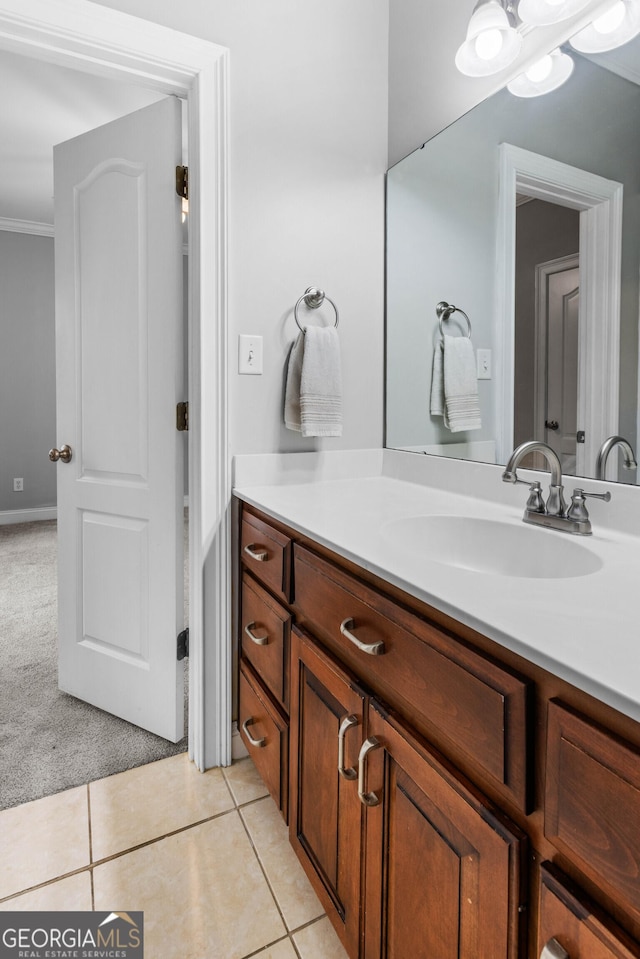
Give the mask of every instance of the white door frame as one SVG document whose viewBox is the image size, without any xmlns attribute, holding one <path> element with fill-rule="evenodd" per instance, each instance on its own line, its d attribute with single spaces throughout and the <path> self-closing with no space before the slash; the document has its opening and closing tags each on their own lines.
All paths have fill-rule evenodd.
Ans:
<svg viewBox="0 0 640 959">
<path fill-rule="evenodd" d="M 82 71 L 120 79 L 188 99 L 190 188 L 189 240 L 189 366 L 190 638 L 189 753 L 199 769 L 231 763 L 231 669 L 229 564 L 231 479 L 228 448 L 227 359 L 227 270 L 226 257 L 228 118 L 228 49 L 85 0 L 0 0 L 0 48 Z M 207 602 L 207 622 L 204 618 L 205 594 Z"/>
<path fill-rule="evenodd" d="M 496 384 L 497 462 L 505 463 L 513 448 L 514 396 L 515 286 L 516 192 L 580 210 L 580 257 L 581 279 L 580 324 L 585 330 L 580 343 L 579 381 L 589 383 L 589 390 L 583 390 L 582 408 L 578 409 L 578 422 L 586 424 L 587 435 L 583 452 L 586 463 L 594 463 L 602 440 L 618 431 L 619 397 L 620 301 L 623 185 L 538 154 L 504 143 L 500 147 L 500 172 L 496 275 L 495 341 L 499 359 L 496 365 Z"/>
</svg>

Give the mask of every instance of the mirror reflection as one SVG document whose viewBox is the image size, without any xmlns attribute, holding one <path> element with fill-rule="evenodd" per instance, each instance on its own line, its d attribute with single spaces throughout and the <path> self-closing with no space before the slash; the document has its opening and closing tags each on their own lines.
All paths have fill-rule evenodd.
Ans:
<svg viewBox="0 0 640 959">
<path fill-rule="evenodd" d="M 546 96 L 522 100 L 502 89 L 392 168 L 387 178 L 387 311 L 386 446 L 405 450 L 504 464 L 515 446 L 531 438 L 548 443 L 558 453 L 565 474 L 636 483 L 633 452 L 638 450 L 638 344 L 640 237 L 640 76 L 622 75 L 577 55 L 574 74 L 563 87 Z M 438 317 L 437 308 L 442 302 L 459 309 Z M 460 346 L 469 333 L 473 351 Z"/>
</svg>

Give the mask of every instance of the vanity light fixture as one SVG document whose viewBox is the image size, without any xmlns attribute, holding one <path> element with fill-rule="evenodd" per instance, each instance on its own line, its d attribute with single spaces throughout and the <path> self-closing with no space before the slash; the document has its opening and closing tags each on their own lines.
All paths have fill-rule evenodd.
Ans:
<svg viewBox="0 0 640 959">
<path fill-rule="evenodd" d="M 560 48 L 557 48 L 532 65 L 529 69 L 507 84 L 507 88 L 513 95 L 525 98 L 534 97 L 548 93 L 559 88 L 570 76 L 574 67 L 574 63 L 571 57 L 564 53 Z"/>
<path fill-rule="evenodd" d="M 597 17 L 586 27 L 575 35 L 570 41 L 571 45 L 581 53 L 595 53 L 608 51 L 624 44 L 640 33 L 640 0 L 612 0 L 601 15 Z"/>
<path fill-rule="evenodd" d="M 515 27 L 515 20 L 510 3 L 505 0 L 478 0 L 468 25 L 466 39 L 456 53 L 455 62 L 459 72 L 472 77 L 488 76 L 498 73 L 510 65 L 518 56 L 522 43 L 522 37 Z"/>
<path fill-rule="evenodd" d="M 542 26 L 557 23 L 578 13 L 587 6 L 588 0 L 519 0 L 517 8 L 518 17 L 523 23 L 535 26 Z"/>
</svg>

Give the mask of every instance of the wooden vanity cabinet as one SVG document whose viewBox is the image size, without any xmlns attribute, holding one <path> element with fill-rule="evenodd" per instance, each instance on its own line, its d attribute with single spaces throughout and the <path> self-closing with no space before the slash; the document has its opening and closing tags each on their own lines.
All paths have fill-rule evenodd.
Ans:
<svg viewBox="0 0 640 959">
<path fill-rule="evenodd" d="M 238 700 L 238 727 L 241 738 L 286 822 L 288 818 L 289 784 L 289 648 L 292 614 L 286 603 L 290 597 L 292 544 L 290 537 L 266 520 L 244 508 L 241 519 L 240 540 L 241 568 L 239 578 L 240 590 L 238 644 L 240 654 Z"/>
<path fill-rule="evenodd" d="M 615 928 L 609 917 L 584 895 L 582 891 L 550 863 L 544 863 L 541 869 L 536 954 L 541 959 L 639 959 L 640 947 L 620 930 Z"/>
<path fill-rule="evenodd" d="M 431 749 L 361 689 L 356 681 L 306 633 L 294 626 L 292 644 L 292 691 L 290 840 L 350 956 L 371 959 L 411 956 L 417 959 L 452 955 L 461 959 L 517 959 L 521 926 L 520 898 L 524 837 Z"/>
<path fill-rule="evenodd" d="M 523 938 L 522 903 L 526 842 L 525 836 L 425 743 L 373 700 L 368 709 L 368 736 L 363 754 L 362 786 L 367 801 L 365 831 L 364 958 L 395 957 L 475 959 L 517 959 Z"/>
<path fill-rule="evenodd" d="M 291 699 L 293 720 L 291 730 L 291 804 L 289 822 L 290 840 L 350 956 L 359 956 L 363 807 L 358 797 L 357 769 L 359 748 L 362 742 L 366 715 L 367 696 L 339 665 L 302 631 L 294 626 L 292 641 Z"/>
<path fill-rule="evenodd" d="M 351 959 L 640 959 L 640 725 L 547 672 L 401 592 L 307 538 L 244 507 L 241 594 L 240 726 L 260 771 L 288 821 L 291 842 Z M 266 649 L 259 642 L 268 633 Z"/>
</svg>

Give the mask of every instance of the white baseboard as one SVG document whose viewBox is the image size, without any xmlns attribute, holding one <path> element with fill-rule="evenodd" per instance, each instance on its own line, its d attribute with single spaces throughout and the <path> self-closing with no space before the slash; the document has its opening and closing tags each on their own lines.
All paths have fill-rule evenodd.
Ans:
<svg viewBox="0 0 640 959">
<path fill-rule="evenodd" d="M 4 525 L 56 519 L 57 517 L 57 507 L 42 507 L 29 509 L 0 511 L 0 525 Z"/>
<path fill-rule="evenodd" d="M 246 757 L 249 755 L 238 730 L 237 722 L 233 721 L 232 724 L 232 733 L 231 746 L 232 760 L 238 760 Z"/>
</svg>

